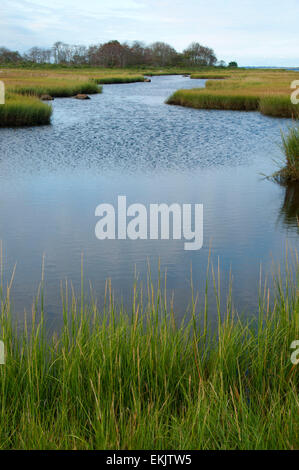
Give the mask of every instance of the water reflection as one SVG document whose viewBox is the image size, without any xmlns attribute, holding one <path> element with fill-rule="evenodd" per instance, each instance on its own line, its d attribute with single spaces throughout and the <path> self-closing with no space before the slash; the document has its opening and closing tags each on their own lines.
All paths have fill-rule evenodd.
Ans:
<svg viewBox="0 0 299 470">
<path fill-rule="evenodd" d="M 299 183 L 291 183 L 284 186 L 285 192 L 283 204 L 281 208 L 280 215 L 280 221 L 288 227 L 297 227 L 299 232 Z"/>
</svg>

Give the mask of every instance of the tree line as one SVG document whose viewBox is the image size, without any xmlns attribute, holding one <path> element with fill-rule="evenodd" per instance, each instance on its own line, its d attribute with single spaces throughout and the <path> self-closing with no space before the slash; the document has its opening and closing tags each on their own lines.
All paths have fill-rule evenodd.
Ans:
<svg viewBox="0 0 299 470">
<path fill-rule="evenodd" d="M 50 64 L 76 66 L 82 66 L 113 67 L 121 68 L 137 66 L 158 66 L 162 67 L 177 66 L 226 66 L 225 62 L 221 61 L 219 63 L 213 49 L 194 42 L 181 53 L 177 52 L 173 47 L 166 43 L 162 42 L 155 42 L 150 45 L 146 45 L 142 42 L 136 41 L 131 44 L 125 43 L 120 43 L 117 39 L 106 43 L 88 46 L 80 45 L 70 45 L 60 41 L 57 42 L 50 48 L 33 47 L 23 55 L 16 51 L 12 51 L 4 47 L 0 47 L 0 64 L 19 64 L 23 63 L 38 64 Z"/>
</svg>

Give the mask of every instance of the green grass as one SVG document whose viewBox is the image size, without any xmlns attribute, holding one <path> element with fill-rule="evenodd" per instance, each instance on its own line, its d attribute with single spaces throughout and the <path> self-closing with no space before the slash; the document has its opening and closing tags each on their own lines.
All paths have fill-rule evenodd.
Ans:
<svg viewBox="0 0 299 470">
<path fill-rule="evenodd" d="M 52 108 L 49 104 L 42 103 L 39 99 L 31 97 L 17 95 L 9 93 L 6 97 L 6 102 L 4 105 L 0 105 L 0 127 L 13 127 L 22 126 L 45 125 L 50 123 L 52 112 Z"/>
<path fill-rule="evenodd" d="M 213 109 L 224 110 L 253 111 L 258 109 L 259 102 L 259 98 L 254 96 L 232 95 L 233 96 L 222 94 L 224 95 L 219 94 L 215 95 L 207 92 L 199 94 L 197 89 L 192 90 L 179 90 L 172 95 L 167 101 L 167 104 L 177 105 L 196 108 L 199 109 Z"/>
<path fill-rule="evenodd" d="M 101 93 L 103 88 L 90 81 L 86 82 L 79 81 L 73 82 L 66 82 L 62 84 L 61 81 L 57 84 L 53 83 L 42 86 L 39 84 L 11 86 L 6 94 L 6 100 L 5 104 L 0 106 L 0 127 L 10 127 L 25 126 L 46 125 L 51 123 L 52 107 L 49 105 L 41 102 L 38 98 L 44 95 L 50 95 L 53 97 L 70 97 L 81 93 L 88 94 Z"/>
<path fill-rule="evenodd" d="M 34 305 L 31 328 L 25 320 L 23 331 L 17 330 L 12 320 L 10 295 L 11 283 L 1 297 L 1 325 L 0 336 L 6 347 L 6 364 L 0 367 L 0 449 L 263 449 L 299 449 L 298 408 L 298 367 L 292 365 L 290 344 L 298 337 L 299 306 L 298 275 L 298 258 L 295 259 L 295 272 L 288 268 L 285 277 L 278 273 L 274 292 L 274 307 L 270 306 L 267 288 L 259 297 L 259 315 L 257 320 L 241 320 L 233 309 L 231 295 L 227 298 L 227 310 L 221 316 L 218 278 L 218 274 L 213 276 L 217 310 L 209 311 L 206 302 L 203 314 L 199 314 L 197 299 L 192 289 L 190 296 L 190 320 L 178 325 L 171 305 L 166 301 L 161 283 L 154 287 L 150 280 L 147 287 L 147 302 L 139 284 L 134 285 L 132 307 L 128 313 L 115 305 L 110 284 L 107 285 L 105 306 L 100 312 L 93 295 L 83 302 L 83 280 L 81 300 L 66 285 L 62 293 L 63 331 L 48 338 L 45 329 L 43 300 L 44 288 L 42 282 L 39 299 Z M 211 315 L 217 317 L 217 327 L 214 332 L 207 323 Z"/>
<path fill-rule="evenodd" d="M 274 117 L 290 118 L 295 119 L 299 119 L 299 106 L 291 103 L 290 97 L 278 96 L 270 96 L 261 98 L 259 106 L 259 111 L 263 114 Z"/>
<path fill-rule="evenodd" d="M 291 103 L 291 83 L 298 78 L 298 73 L 291 71 L 259 70 L 249 70 L 235 69 L 228 72 L 218 73 L 216 70 L 211 73 L 193 73 L 190 78 L 214 79 L 207 81 L 205 89 L 201 88 L 190 90 L 179 90 L 170 97 L 167 102 L 170 104 L 175 104 L 202 109 L 212 109 L 258 111 L 265 115 L 274 117 L 299 119 L 299 106 Z"/>
<path fill-rule="evenodd" d="M 133 76 L 123 76 L 119 75 L 121 76 L 110 76 L 112 77 L 106 76 L 108 77 L 92 78 L 91 80 L 95 81 L 98 84 L 118 84 L 127 83 L 144 82 L 144 77 L 143 75 Z"/>
<path fill-rule="evenodd" d="M 227 74 L 226 75 L 222 75 L 217 73 L 199 73 L 201 74 L 196 73 L 195 74 L 191 74 L 190 78 L 193 79 L 227 79 L 231 76 Z"/>
<path fill-rule="evenodd" d="M 241 91 L 230 94 L 218 92 L 214 93 L 209 92 L 209 89 L 205 90 L 198 89 L 178 90 L 165 102 L 169 104 L 184 106 L 199 109 L 231 110 L 238 111 L 260 111 L 262 114 L 275 117 L 299 119 L 299 106 L 292 104 L 290 98 L 282 96 L 269 96 L 261 97 L 249 94 L 247 95 Z"/>
<path fill-rule="evenodd" d="M 299 126 L 292 128 L 290 128 L 288 134 L 282 133 L 282 147 L 284 152 L 285 158 L 284 164 L 283 168 L 274 174 L 273 177 L 276 180 L 281 183 L 298 182 L 299 180 Z"/>
<path fill-rule="evenodd" d="M 69 97 L 74 96 L 78 94 L 94 94 L 102 92 L 102 88 L 97 86 L 97 84 L 90 81 L 84 82 L 68 83 L 66 80 L 66 83 L 57 85 L 53 84 L 43 86 L 39 85 L 29 85 L 17 86 L 12 89 L 13 92 L 22 95 L 37 96 L 39 97 L 45 94 L 51 95 L 53 97 Z"/>
<path fill-rule="evenodd" d="M 18 68 L 4 67 L 1 79 L 4 81 L 7 91 L 30 96 L 40 96 L 44 94 L 48 94 L 54 97 L 66 97 L 78 94 L 91 94 L 103 91 L 97 84 L 120 83 L 130 83 L 138 81 L 144 81 L 144 76 L 163 75 L 191 74 L 191 78 L 210 78 L 206 84 L 206 89 L 180 90 L 169 99 L 168 103 L 204 109 L 258 110 L 265 115 L 298 119 L 299 115 L 298 106 L 292 105 L 290 101 L 290 84 L 298 78 L 298 73 L 292 71 L 253 69 L 255 70 L 237 69 L 223 69 L 210 67 L 200 68 L 168 67 L 164 68 L 156 67 L 136 67 L 125 69 L 107 69 L 91 67 L 54 67 L 49 64 L 47 66 Z M 11 126 L 15 125 L 14 120 L 10 119 Z M 34 126 L 36 120 L 32 120 L 30 125 Z M 27 114 L 32 114 L 29 109 Z M 3 121 L 1 125 L 7 125 Z"/>
</svg>

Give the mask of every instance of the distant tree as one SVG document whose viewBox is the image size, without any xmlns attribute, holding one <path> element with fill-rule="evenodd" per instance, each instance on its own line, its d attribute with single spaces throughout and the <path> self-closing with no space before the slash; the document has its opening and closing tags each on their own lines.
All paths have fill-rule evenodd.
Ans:
<svg viewBox="0 0 299 470">
<path fill-rule="evenodd" d="M 16 64 L 22 61 L 22 57 L 18 51 L 11 51 L 5 47 L 0 47 L 0 63 L 5 64 Z"/>
<path fill-rule="evenodd" d="M 71 60 L 72 64 L 77 65 L 83 65 L 88 64 L 88 50 L 86 46 L 82 45 L 75 45 L 73 46 L 72 47 L 72 56 Z"/>
<path fill-rule="evenodd" d="M 188 48 L 183 51 L 185 61 L 188 65 L 199 66 L 213 66 L 216 64 L 217 60 L 216 56 L 213 50 L 207 47 L 205 47 L 198 43 L 194 42 Z"/>
<path fill-rule="evenodd" d="M 175 49 L 166 43 L 162 42 L 155 42 L 149 46 L 149 48 L 151 55 L 151 61 L 153 65 L 164 67 L 165 66 L 175 65 L 175 61 L 177 57 L 177 53 Z"/>
<path fill-rule="evenodd" d="M 45 49 L 37 47 L 33 47 L 25 54 L 24 55 L 24 59 L 27 61 L 35 63 L 49 63 L 51 60 L 52 51 L 49 49 Z"/>
<path fill-rule="evenodd" d="M 104 44 L 90 46 L 87 53 L 89 62 L 92 65 L 106 67 L 125 67 L 129 64 L 131 52 L 129 46 L 126 44 L 120 44 L 119 41 L 113 40 L 115 41 L 110 41 Z"/>
<path fill-rule="evenodd" d="M 73 46 L 71 46 L 67 44 L 60 41 L 58 41 L 53 45 L 52 50 L 54 61 L 57 64 L 69 64 L 72 62 L 73 50 Z"/>
<path fill-rule="evenodd" d="M 184 67 L 185 63 L 185 61 L 184 54 L 182 53 L 177 53 L 176 56 L 175 60 L 175 64 L 173 64 L 179 67 Z"/>
<path fill-rule="evenodd" d="M 231 61 L 230 63 L 229 61 L 228 67 L 238 67 L 238 63 L 235 61 Z"/>
<path fill-rule="evenodd" d="M 217 63 L 217 66 L 222 67 L 226 67 L 227 65 L 225 61 L 221 60 Z"/>
<path fill-rule="evenodd" d="M 149 48 L 147 48 L 143 42 L 138 41 L 134 41 L 132 45 L 130 46 L 130 50 L 129 65 L 146 65 L 149 61 L 150 51 L 149 53 Z"/>
<path fill-rule="evenodd" d="M 147 46 L 142 42 L 138 41 L 128 44 L 115 40 L 102 44 L 97 44 L 87 47 L 83 45 L 70 45 L 60 41 L 55 42 L 51 49 L 43 48 L 37 46 L 33 47 L 22 56 L 18 51 L 11 51 L 4 47 L 0 47 L 0 63 L 16 64 L 24 61 L 32 63 L 41 64 L 53 63 L 59 65 L 88 65 L 102 67 L 113 67 L 122 68 L 130 66 L 157 66 L 161 67 L 176 66 L 181 67 L 186 66 L 213 66 L 217 63 L 217 59 L 213 49 L 201 45 L 201 44 L 194 42 L 186 49 L 182 53 L 178 53 L 173 47 L 166 43 L 159 41 Z M 221 67 L 226 66 L 225 62 L 221 61 L 217 64 Z M 231 62 L 230 67 L 237 67 L 237 62 Z"/>
<path fill-rule="evenodd" d="M 89 64 L 93 66 L 97 65 L 98 59 L 98 54 L 99 46 L 95 45 L 91 45 L 88 47 L 87 54 L 87 59 Z"/>
</svg>

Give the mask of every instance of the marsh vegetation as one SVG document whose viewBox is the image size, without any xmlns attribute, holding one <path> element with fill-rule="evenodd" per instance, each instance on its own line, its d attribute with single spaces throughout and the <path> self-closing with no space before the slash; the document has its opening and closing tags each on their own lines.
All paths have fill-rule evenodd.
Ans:
<svg viewBox="0 0 299 470">
<path fill-rule="evenodd" d="M 278 172 L 274 173 L 273 178 L 279 182 L 284 184 L 286 183 L 299 182 L 299 126 L 290 128 L 287 133 L 282 133 L 282 149 L 284 153 L 285 159 L 282 167 Z"/>
<path fill-rule="evenodd" d="M 36 97 L 26 95 L 22 96 L 18 94 L 10 92 L 6 94 L 6 104 L 0 106 L 0 127 L 30 126 L 39 125 L 45 125 L 50 123 L 52 112 L 52 107 L 42 102 Z"/>
<path fill-rule="evenodd" d="M 167 103 L 170 104 L 192 107 L 199 109 L 213 109 L 254 111 L 258 111 L 265 115 L 276 117 L 299 119 L 299 110 L 298 105 L 292 104 L 290 97 L 291 93 L 291 83 L 299 78 L 297 72 L 282 70 L 255 70 L 234 69 L 212 75 L 202 74 L 193 74 L 190 78 L 209 78 L 214 80 L 208 80 L 205 89 L 179 90 L 168 99 Z"/>
<path fill-rule="evenodd" d="M 298 260 L 295 255 L 293 267 L 287 266 L 284 276 L 279 271 L 275 278 L 274 301 L 269 301 L 270 294 L 266 286 L 259 291 L 259 318 L 241 319 L 234 310 L 231 293 L 228 293 L 226 313 L 220 312 L 219 273 L 211 268 L 216 304 L 216 328 L 211 328 L 207 298 L 204 309 L 200 311 L 197 295 L 191 284 L 189 317 L 181 323 L 177 323 L 172 306 L 166 299 L 163 279 L 155 286 L 149 277 L 145 289 L 136 281 L 133 288 L 133 300 L 129 313 L 115 304 L 111 284 L 106 283 L 105 307 L 100 312 L 93 293 L 88 300 L 84 297 L 83 276 L 80 299 L 67 283 L 63 286 L 61 313 L 64 322 L 61 331 L 48 336 L 45 329 L 43 299 L 45 286 L 42 280 L 37 299 L 32 308 L 32 317 L 25 319 L 22 330 L 13 323 L 11 313 L 11 282 L 5 292 L 1 287 L 1 337 L 5 343 L 6 365 L 0 367 L 0 412 L 1 418 L 0 449 L 248 449 L 298 449 L 298 371 L 290 360 L 292 352 L 290 346 L 299 333 Z"/>
<path fill-rule="evenodd" d="M 194 67 L 184 68 L 152 68 L 137 69 L 118 69 L 90 68 L 82 67 L 78 69 L 71 68 L 65 69 L 3 69 L 1 77 L 6 86 L 7 93 L 14 94 L 14 104 L 18 102 L 17 96 L 22 95 L 26 96 L 31 109 L 27 108 L 29 118 L 25 119 L 23 110 L 26 101 L 19 99 L 20 107 L 23 111 L 17 112 L 18 108 L 7 105 L 2 106 L 1 121 L 0 126 L 29 125 L 40 124 L 42 120 L 34 117 L 39 114 L 31 112 L 36 105 L 36 101 L 29 101 L 29 97 L 48 95 L 55 97 L 69 97 L 78 94 L 94 94 L 99 93 L 103 90 L 99 85 L 106 84 L 144 82 L 145 76 L 160 75 L 189 74 L 192 79 L 207 79 L 205 89 L 178 90 L 168 99 L 167 103 L 203 109 L 222 109 L 243 111 L 259 111 L 263 114 L 271 116 L 297 119 L 299 115 L 298 107 L 290 102 L 290 85 L 297 77 L 296 72 L 288 72 L 284 70 L 249 70 L 228 68 L 220 71 L 214 68 L 209 68 L 205 71 L 199 67 L 196 73 Z M 14 120 L 12 117 L 14 112 L 17 113 Z M 41 123 L 49 123 L 49 118 Z"/>
</svg>

